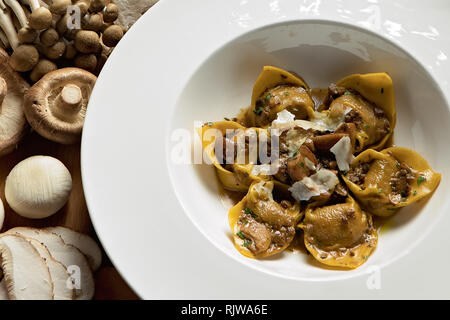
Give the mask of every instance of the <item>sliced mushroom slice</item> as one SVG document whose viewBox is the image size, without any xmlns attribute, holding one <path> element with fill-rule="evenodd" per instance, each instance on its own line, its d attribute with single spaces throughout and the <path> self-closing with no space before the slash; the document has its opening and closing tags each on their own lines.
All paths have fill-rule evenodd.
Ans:
<svg viewBox="0 0 450 320">
<path fill-rule="evenodd" d="M 69 280 L 70 276 L 65 266 L 60 262 L 55 260 L 51 255 L 49 251 L 43 244 L 36 240 L 31 238 L 26 238 L 38 252 L 45 261 L 49 269 L 49 270 L 53 285 L 53 290 L 54 300 L 71 300 L 75 298 L 75 290 L 66 284 L 68 280 Z"/>
<path fill-rule="evenodd" d="M 87 107 L 89 99 L 97 78 L 92 74 L 82 69 L 76 68 L 64 68 L 49 73 L 40 79 L 28 92 L 25 96 L 24 109 L 26 117 L 33 128 L 42 136 L 50 140 L 64 144 L 73 144 L 80 140 Z"/>
<path fill-rule="evenodd" d="M 8 62 L 9 57 L 6 52 L 0 49 L 0 157 L 13 151 L 26 132 L 27 124 L 23 110 L 23 98 L 29 87 L 26 81 L 16 72 L 11 68 Z"/>
<path fill-rule="evenodd" d="M 27 238 L 31 238 L 37 240 L 47 247 L 52 257 L 63 264 L 71 274 L 71 279 L 74 279 L 75 283 L 74 288 L 75 288 L 76 300 L 88 300 L 93 298 L 95 285 L 92 273 L 88 263 L 85 257 L 78 249 L 71 245 L 67 244 L 57 235 L 44 230 L 24 227 L 17 227 L 7 231 L 8 234 L 18 234 Z"/>
<path fill-rule="evenodd" d="M 0 237 L 0 243 L 1 263 L 9 296 L 11 300 L 53 300 L 53 286 L 48 266 L 38 252 L 25 238 L 18 235 L 10 234 L 5 234 Z"/>
<path fill-rule="evenodd" d="M 97 271 L 101 264 L 102 259 L 102 255 L 101 250 L 96 242 L 90 237 L 86 235 L 72 230 L 68 228 L 62 227 L 50 227 L 45 229 L 45 230 L 56 234 L 60 236 L 66 244 L 72 245 L 80 250 L 86 257 L 91 268 L 94 272 Z"/>
</svg>

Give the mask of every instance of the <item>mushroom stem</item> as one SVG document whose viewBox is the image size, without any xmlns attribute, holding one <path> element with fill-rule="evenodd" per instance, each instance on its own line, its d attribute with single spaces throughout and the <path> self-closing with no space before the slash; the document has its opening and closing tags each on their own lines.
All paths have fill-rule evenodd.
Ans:
<svg viewBox="0 0 450 320">
<path fill-rule="evenodd" d="M 62 90 L 56 99 L 56 103 L 54 104 L 55 108 L 52 110 L 54 114 L 60 118 L 65 119 L 69 119 L 78 113 L 81 107 L 82 103 L 82 93 L 80 88 L 76 85 L 72 84 L 67 84 Z"/>
<path fill-rule="evenodd" d="M 25 12 L 22 7 L 17 0 L 4 0 L 4 1 L 14 12 L 22 28 L 23 27 L 24 28 L 28 26 L 28 20 L 26 16 Z"/>
<path fill-rule="evenodd" d="M 15 49 L 19 44 L 18 36 L 13 24 L 8 7 L 7 8 L 3 1 L 4 0 L 0 0 L 0 27 L 4 32 L 5 33 L 12 48 Z"/>
</svg>

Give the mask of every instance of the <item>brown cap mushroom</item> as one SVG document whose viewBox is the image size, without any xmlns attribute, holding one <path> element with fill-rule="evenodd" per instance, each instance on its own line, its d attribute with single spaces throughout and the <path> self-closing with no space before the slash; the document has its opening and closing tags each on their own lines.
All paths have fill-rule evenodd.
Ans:
<svg viewBox="0 0 450 320">
<path fill-rule="evenodd" d="M 64 68 L 49 73 L 42 77 L 28 92 L 25 96 L 24 109 L 26 117 L 28 121 L 35 131 L 47 139 L 64 144 L 69 144 L 76 143 L 80 139 L 89 98 L 97 78 L 91 73 L 82 69 L 76 68 Z"/>
<path fill-rule="evenodd" d="M 8 57 L 7 53 L 0 49 L 0 133 L 0 157 L 14 150 L 26 131 L 27 125 L 22 106 L 23 102 L 23 97 L 29 86 L 25 80 L 16 72 L 11 67 L 8 63 Z"/>
<path fill-rule="evenodd" d="M 39 60 L 39 53 L 35 46 L 31 45 L 21 45 L 16 48 L 11 57 L 9 62 L 13 69 L 20 72 L 26 72 L 31 70 L 35 67 Z"/>
<path fill-rule="evenodd" d="M 104 44 L 109 47 L 115 47 L 124 35 L 122 27 L 121 27 L 117 25 L 111 25 L 103 32 L 103 36 L 102 39 Z"/>
</svg>

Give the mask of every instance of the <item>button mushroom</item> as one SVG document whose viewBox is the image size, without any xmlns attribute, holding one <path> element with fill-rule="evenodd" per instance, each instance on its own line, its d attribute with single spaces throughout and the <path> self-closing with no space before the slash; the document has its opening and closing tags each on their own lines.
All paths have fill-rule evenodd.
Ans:
<svg viewBox="0 0 450 320">
<path fill-rule="evenodd" d="M 63 68 L 47 74 L 32 87 L 25 96 L 24 108 L 25 114 L 31 126 L 42 136 L 50 140 L 64 144 L 69 144 L 76 143 L 80 139 L 89 98 L 97 78 L 92 74 L 84 70 L 76 68 Z"/>
<path fill-rule="evenodd" d="M 15 166 L 6 178 L 5 189 L 5 197 L 7 202 L 16 213 L 24 217 L 32 219 L 40 219 L 45 218 L 55 213 L 63 207 L 67 201 L 72 187 L 72 181 L 70 173 L 61 161 L 48 156 L 33 156 L 22 161 Z"/>
<path fill-rule="evenodd" d="M 0 133 L 0 156 L 4 155 L 14 150 L 26 131 L 27 125 L 22 106 L 23 102 L 23 96 L 30 86 L 21 78 L 19 74 L 12 69 L 8 63 L 8 55 L 4 51 L 0 49 Z"/>
</svg>

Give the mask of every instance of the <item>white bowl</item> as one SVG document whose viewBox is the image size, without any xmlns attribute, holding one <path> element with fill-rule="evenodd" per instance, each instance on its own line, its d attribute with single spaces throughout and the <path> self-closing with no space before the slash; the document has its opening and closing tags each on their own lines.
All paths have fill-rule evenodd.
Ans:
<svg viewBox="0 0 450 320">
<path fill-rule="evenodd" d="M 382 231 L 377 249 L 364 266 L 352 271 L 333 270 L 315 262 L 313 258 L 304 254 L 283 253 L 267 259 L 253 260 L 242 256 L 233 246 L 232 235 L 227 222 L 227 211 L 220 198 L 214 168 L 206 164 L 187 166 L 177 164 L 169 158 L 168 164 L 171 172 L 173 186 L 182 205 L 201 233 L 225 253 L 253 268 L 278 276 L 301 280 L 320 280 L 345 278 L 364 273 L 373 265 L 382 266 L 391 263 L 413 248 L 430 230 L 442 212 L 440 208 L 448 193 L 448 184 L 445 178 L 449 173 L 450 153 L 441 147 L 448 138 L 442 133 L 450 127 L 450 113 L 444 97 L 438 85 L 422 65 L 409 54 L 391 42 L 363 29 L 340 23 L 316 20 L 305 20 L 279 23 L 251 31 L 226 44 L 212 54 L 195 72 L 187 83 L 179 98 L 171 122 L 171 133 L 181 128 L 192 131 L 196 122 L 216 121 L 236 116 L 240 109 L 249 106 L 253 84 L 264 65 L 274 65 L 300 74 L 310 86 L 326 88 L 329 84 L 353 73 L 387 72 L 394 81 L 398 121 L 395 130 L 395 145 L 413 148 L 423 155 L 437 172 L 443 172 L 443 182 L 430 201 L 425 200 L 403 209 L 390 220 Z"/>
<path fill-rule="evenodd" d="M 143 298 L 232 299 L 401 298 L 441 298 L 448 295 L 450 254 L 448 232 L 450 225 L 449 206 L 449 155 L 445 143 L 450 137 L 449 100 L 450 46 L 448 42 L 449 18 L 445 15 L 446 1 L 440 0 L 433 2 L 439 9 L 418 0 L 383 1 L 382 5 L 372 1 L 350 0 L 330 2 L 315 0 L 296 1 L 252 0 L 195 0 L 185 1 L 165 0 L 159 2 L 126 34 L 106 64 L 92 94 L 84 128 L 82 144 L 82 173 L 86 199 L 94 226 L 111 260 L 129 283 Z M 214 168 L 204 165 L 176 165 L 171 161 L 176 142 L 173 129 L 188 130 L 193 137 L 193 120 L 212 121 L 232 116 L 241 108 L 249 104 L 252 86 L 262 66 L 270 64 L 296 71 L 312 86 L 323 86 L 351 73 L 388 71 L 394 81 L 398 113 L 395 143 L 419 151 L 444 178 L 432 197 L 400 212 L 392 220 L 392 226 L 380 234 L 380 245 L 364 266 L 352 271 L 338 271 L 321 267 L 304 254 L 282 254 L 271 259 L 251 260 L 243 257 L 232 246 L 226 210 L 220 202 Z M 374 274 L 381 284 L 372 284 Z M 374 33 L 356 26 L 374 29 Z"/>
</svg>

